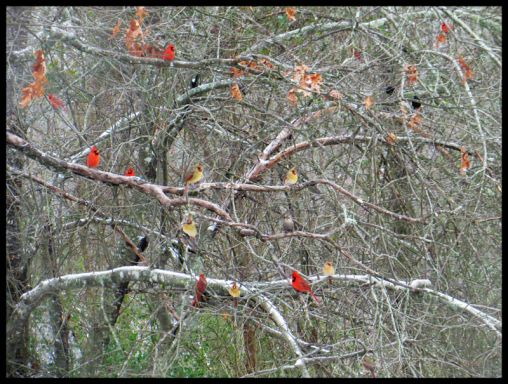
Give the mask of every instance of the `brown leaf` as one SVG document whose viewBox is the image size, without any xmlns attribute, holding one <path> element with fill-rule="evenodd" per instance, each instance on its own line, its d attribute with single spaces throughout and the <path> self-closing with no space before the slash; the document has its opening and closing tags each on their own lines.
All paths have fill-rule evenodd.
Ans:
<svg viewBox="0 0 508 384">
<path fill-rule="evenodd" d="M 418 78 L 418 71 L 416 65 L 411 65 L 407 66 L 407 64 L 405 70 L 407 75 L 408 81 L 409 84 L 411 85 L 417 82 Z"/>
<path fill-rule="evenodd" d="M 374 105 L 374 100 L 372 96 L 370 95 L 366 97 L 364 103 L 367 110 L 371 108 L 372 105 Z"/>
<path fill-rule="evenodd" d="M 311 89 L 319 93 L 320 91 L 320 86 L 323 82 L 321 75 L 316 73 L 317 74 L 312 74 L 310 75 L 311 85 Z"/>
<path fill-rule="evenodd" d="M 417 112 L 413 114 L 409 121 L 408 126 L 413 129 L 417 128 L 422 123 L 423 119 L 423 118 L 419 112 Z"/>
<path fill-rule="evenodd" d="M 297 105 L 297 101 L 296 90 L 295 88 L 291 88 L 293 89 L 289 90 L 287 98 L 290 104 L 294 105 L 295 106 Z"/>
<path fill-rule="evenodd" d="M 340 100 L 344 97 L 342 93 L 336 90 L 332 90 L 331 92 L 330 90 L 329 96 L 334 99 Z"/>
<path fill-rule="evenodd" d="M 439 45 L 445 43 L 446 41 L 446 35 L 443 33 L 439 33 L 437 37 L 437 41 L 436 46 L 439 47 Z"/>
<path fill-rule="evenodd" d="M 233 78 L 235 78 L 240 77 L 244 75 L 244 71 L 235 67 L 231 67 L 230 70 L 231 74 L 232 72 Z"/>
<path fill-rule="evenodd" d="M 259 64 L 269 69 L 273 69 L 274 65 L 268 60 L 264 58 L 263 58 L 258 61 Z"/>
<path fill-rule="evenodd" d="M 121 29 L 120 30 L 120 26 L 123 20 L 119 19 L 118 20 L 112 31 L 112 33 L 109 39 L 111 39 L 115 38 L 118 33 L 119 33 Z"/>
<path fill-rule="evenodd" d="M 462 175 L 466 175 L 466 171 L 471 167 L 469 157 L 469 155 L 464 145 L 461 148 L 461 159 L 460 174 Z"/>
<path fill-rule="evenodd" d="M 242 101 L 243 97 L 241 92 L 237 83 L 234 83 L 231 87 L 231 93 L 232 97 L 238 101 Z"/>
<path fill-rule="evenodd" d="M 391 144 L 389 145 L 393 145 L 398 141 L 398 137 L 395 134 L 390 132 L 387 136 L 386 139 L 387 143 Z"/>
<path fill-rule="evenodd" d="M 289 21 L 296 21 L 296 14 L 297 10 L 294 8 L 287 7 L 286 9 L 285 7 L 285 11 Z"/>
<path fill-rule="evenodd" d="M 141 23 L 142 23 L 145 17 L 149 15 L 148 14 L 145 9 L 145 7 L 141 6 L 136 8 L 136 16 L 139 18 L 140 22 Z"/>
</svg>

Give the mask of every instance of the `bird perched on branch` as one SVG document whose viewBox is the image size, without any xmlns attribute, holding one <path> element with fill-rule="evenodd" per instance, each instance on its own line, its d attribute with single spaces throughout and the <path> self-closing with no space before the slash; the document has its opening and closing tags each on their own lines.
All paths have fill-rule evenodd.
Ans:
<svg viewBox="0 0 508 384">
<path fill-rule="evenodd" d="M 323 267 L 323 274 L 326 276 L 331 276 L 335 274 L 335 269 L 331 261 L 326 261 Z M 333 284 L 332 283 L 332 280 L 333 279 L 329 278 L 329 285 Z"/>
<path fill-rule="evenodd" d="M 193 76 L 191 80 L 191 89 L 194 88 L 198 87 L 199 85 L 200 74 L 198 73 Z"/>
<path fill-rule="evenodd" d="M 414 95 L 413 98 L 412 102 L 411 102 L 413 109 L 417 110 L 418 109 L 421 107 L 421 103 L 418 101 L 420 100 L 418 96 L 416 95 Z"/>
<path fill-rule="evenodd" d="M 195 307 L 199 306 L 199 302 L 201 301 L 202 296 L 205 292 L 207 284 L 207 281 L 203 273 L 201 273 L 197 282 L 196 287 L 196 291 L 194 299 L 191 304 L 194 308 Z"/>
<path fill-rule="evenodd" d="M 284 180 L 284 184 L 286 185 L 290 185 L 295 184 L 298 180 L 298 176 L 295 166 L 288 171 Z"/>
<path fill-rule="evenodd" d="M 184 191 L 185 195 L 187 195 L 189 187 L 189 185 L 194 184 L 198 182 L 202 179 L 203 175 L 203 167 L 201 163 L 198 163 L 193 170 L 192 170 L 185 175 L 184 179 L 185 187 Z"/>
<path fill-rule="evenodd" d="M 191 215 L 189 214 L 186 221 L 182 224 L 182 229 L 185 234 L 189 236 L 190 240 L 189 239 L 189 244 L 193 249 L 197 249 L 196 239 L 197 233 L 197 227 Z"/>
<path fill-rule="evenodd" d="M 284 232 L 293 232 L 294 230 L 294 222 L 289 212 L 287 212 L 284 216 L 283 228 Z"/>
<path fill-rule="evenodd" d="M 96 146 L 94 145 L 93 144 L 88 155 L 86 163 L 88 167 L 92 168 L 96 168 L 99 165 L 100 161 L 100 155 L 98 150 Z"/>
<path fill-rule="evenodd" d="M 295 270 L 292 274 L 292 285 L 294 289 L 300 292 L 308 292 L 318 304 L 321 304 L 320 301 L 311 289 L 309 283 L 296 271 Z"/>
<path fill-rule="evenodd" d="M 124 174 L 124 176 L 132 177 L 135 176 L 135 172 L 133 168 L 132 167 L 128 167 Z"/>
</svg>

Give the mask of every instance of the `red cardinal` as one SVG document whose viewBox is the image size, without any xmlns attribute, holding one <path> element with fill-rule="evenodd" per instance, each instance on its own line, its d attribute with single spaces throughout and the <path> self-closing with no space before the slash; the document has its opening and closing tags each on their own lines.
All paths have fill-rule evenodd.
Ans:
<svg viewBox="0 0 508 384">
<path fill-rule="evenodd" d="M 128 167 L 124 174 L 124 176 L 135 176 L 135 173 L 132 167 Z"/>
<path fill-rule="evenodd" d="M 199 277 L 199 279 L 196 286 L 196 294 L 194 299 L 192 302 L 192 306 L 196 307 L 197 306 L 198 306 L 201 299 L 202 294 L 206 291 L 207 281 L 203 273 L 201 273 Z"/>
<path fill-rule="evenodd" d="M 172 44 L 168 44 L 168 45 L 163 53 L 163 57 L 162 55 L 163 60 L 172 61 L 174 60 L 175 56 L 175 46 Z"/>
<path fill-rule="evenodd" d="M 88 167 L 95 168 L 99 165 L 100 161 L 100 157 L 98 149 L 93 145 L 91 148 L 89 153 L 87 159 L 86 163 Z"/>
<path fill-rule="evenodd" d="M 316 295 L 313 292 L 310 287 L 310 286 L 307 281 L 303 278 L 301 276 L 297 271 L 294 271 L 292 275 L 292 285 L 294 289 L 300 292 L 309 292 L 317 303 L 320 304 L 320 302 Z"/>
</svg>

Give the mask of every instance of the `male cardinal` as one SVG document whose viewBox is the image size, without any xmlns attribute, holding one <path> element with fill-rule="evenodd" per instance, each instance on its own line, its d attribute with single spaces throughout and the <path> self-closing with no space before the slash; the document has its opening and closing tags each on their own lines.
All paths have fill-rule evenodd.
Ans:
<svg viewBox="0 0 508 384">
<path fill-rule="evenodd" d="M 175 46 L 172 44 L 168 44 L 168 45 L 164 51 L 162 56 L 163 60 L 171 61 L 172 62 L 174 60 L 175 56 Z"/>
<path fill-rule="evenodd" d="M 135 173 L 133 168 L 132 167 L 128 167 L 124 174 L 124 176 L 135 176 Z"/>
<path fill-rule="evenodd" d="M 207 283 L 207 281 L 203 273 L 201 273 L 198 280 L 196 287 L 196 294 L 194 300 L 193 300 L 191 305 L 195 307 L 199 305 L 199 302 L 206 289 Z"/>
<path fill-rule="evenodd" d="M 88 167 L 94 168 L 98 166 L 100 162 L 100 157 L 98 149 L 93 145 L 91 148 L 89 153 L 87 159 L 86 163 Z"/>
<path fill-rule="evenodd" d="M 310 294 L 319 305 L 321 303 L 320 302 L 316 295 L 313 292 L 310 287 L 309 283 L 303 278 L 301 276 L 296 270 L 292 274 L 292 285 L 294 289 L 300 292 L 309 292 Z"/>
<path fill-rule="evenodd" d="M 294 184 L 296 183 L 298 179 L 298 175 L 295 166 L 288 171 L 284 181 L 285 186 L 286 185 L 290 184 Z"/>
</svg>

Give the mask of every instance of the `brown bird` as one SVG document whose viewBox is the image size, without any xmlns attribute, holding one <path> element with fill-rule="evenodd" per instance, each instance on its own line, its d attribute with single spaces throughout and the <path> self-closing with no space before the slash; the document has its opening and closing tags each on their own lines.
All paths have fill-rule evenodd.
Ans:
<svg viewBox="0 0 508 384">
<path fill-rule="evenodd" d="M 199 182 L 202 178 L 203 176 L 203 167 L 201 163 L 198 163 L 195 167 L 194 169 L 193 169 L 185 175 L 184 180 L 185 185 L 184 194 L 187 195 L 189 187 L 189 185 Z"/>
<path fill-rule="evenodd" d="M 290 214 L 291 213 L 286 213 L 284 216 L 283 228 L 284 232 L 293 232 L 294 230 L 294 222 Z"/>
<path fill-rule="evenodd" d="M 363 367 L 368 370 L 371 374 L 372 378 L 376 378 L 375 369 L 375 362 L 372 355 L 364 355 L 362 362 Z"/>
<path fill-rule="evenodd" d="M 335 273 L 335 269 L 332 262 L 330 261 L 326 261 L 323 267 L 323 273 L 325 276 L 329 276 L 334 275 Z M 331 285 L 332 281 L 330 276 L 329 278 L 329 285 Z"/>
<path fill-rule="evenodd" d="M 298 174 L 295 166 L 288 171 L 284 180 L 284 184 L 286 185 L 290 185 L 295 184 L 298 180 Z"/>
</svg>

